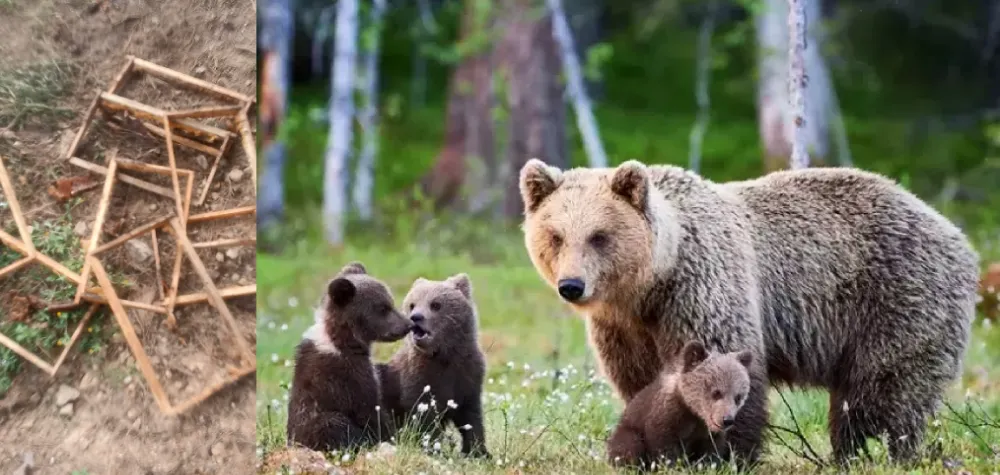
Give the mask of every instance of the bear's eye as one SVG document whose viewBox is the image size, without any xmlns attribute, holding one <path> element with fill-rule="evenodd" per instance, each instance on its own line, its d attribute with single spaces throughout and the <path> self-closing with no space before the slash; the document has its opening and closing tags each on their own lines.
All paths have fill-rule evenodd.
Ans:
<svg viewBox="0 0 1000 475">
<path fill-rule="evenodd" d="M 736 395 L 734 399 L 735 404 L 738 405 L 742 403 L 743 399 L 743 395 Z"/>
<path fill-rule="evenodd" d="M 410 303 L 408 307 L 411 312 L 414 310 L 415 306 L 415 304 L 414 303 Z"/>
<path fill-rule="evenodd" d="M 441 307 L 440 303 L 439 303 L 435 301 L 433 302 L 431 302 L 430 307 L 431 310 L 435 312 L 439 311 Z"/>
<path fill-rule="evenodd" d="M 718 390 L 714 390 L 712 393 L 712 398 L 715 400 L 721 400 L 723 396 L 722 393 L 722 391 Z"/>
<path fill-rule="evenodd" d="M 557 248 L 557 249 L 561 247 L 563 243 L 563 238 L 559 235 L 553 232 L 550 236 L 551 245 L 553 248 Z"/>
<path fill-rule="evenodd" d="M 610 239 L 607 233 L 602 231 L 598 231 L 591 235 L 588 240 L 591 246 L 599 249 L 604 247 L 608 244 Z"/>
<path fill-rule="evenodd" d="M 392 312 L 392 308 L 391 306 L 387 304 L 383 304 L 380 309 L 381 313 L 384 314 L 388 314 Z"/>
</svg>

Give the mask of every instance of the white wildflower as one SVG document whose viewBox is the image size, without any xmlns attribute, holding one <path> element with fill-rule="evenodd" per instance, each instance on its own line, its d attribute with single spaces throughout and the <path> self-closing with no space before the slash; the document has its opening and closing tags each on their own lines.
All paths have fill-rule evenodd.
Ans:
<svg viewBox="0 0 1000 475">
<path fill-rule="evenodd" d="M 424 403 L 419 403 L 417 407 L 417 408 L 418 413 L 423 413 L 427 411 L 429 407 L 428 404 Z"/>
<path fill-rule="evenodd" d="M 423 389 L 423 393 L 428 393 L 430 391 L 430 387 L 429 385 L 425 385 Z"/>
<path fill-rule="evenodd" d="M 341 461 L 344 462 L 346 462 L 350 461 L 351 457 L 351 455 L 350 453 L 346 453 L 341 457 Z"/>
<path fill-rule="evenodd" d="M 279 360 L 279 356 L 276 354 L 272 353 L 271 357 L 271 361 L 276 364 Z"/>
<path fill-rule="evenodd" d="M 446 403 L 448 408 L 455 409 L 459 408 L 458 407 L 458 404 L 453 401 L 455 400 L 449 399 Z"/>
<path fill-rule="evenodd" d="M 282 324 L 280 328 L 281 331 L 287 331 L 289 327 L 287 323 L 283 324 Z"/>
<path fill-rule="evenodd" d="M 458 429 L 462 430 L 466 430 L 465 431 L 471 430 L 472 426 L 469 424 L 465 424 Z"/>
</svg>

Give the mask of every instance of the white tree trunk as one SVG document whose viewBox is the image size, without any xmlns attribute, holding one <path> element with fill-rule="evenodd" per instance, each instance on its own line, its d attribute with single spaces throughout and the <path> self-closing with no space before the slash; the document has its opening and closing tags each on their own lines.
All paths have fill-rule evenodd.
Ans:
<svg viewBox="0 0 1000 475">
<path fill-rule="evenodd" d="M 805 50 L 807 46 L 805 9 L 803 4 L 804 0 L 788 0 L 789 10 L 788 14 L 789 40 L 789 51 L 788 84 L 792 110 L 792 121 L 794 128 L 790 165 L 792 169 L 808 168 L 809 162 L 806 122 L 808 118 L 805 99 L 805 93 L 808 86 L 806 72 Z"/>
<path fill-rule="evenodd" d="M 364 89 L 363 93 L 365 100 L 364 106 L 359 120 L 364 137 L 362 147 L 357 166 L 353 191 L 353 204 L 362 220 L 371 220 L 373 213 L 373 199 L 374 167 L 377 154 L 378 134 L 378 64 L 383 17 L 386 7 L 386 0 L 373 0 L 370 28 L 374 30 L 371 44 L 367 45 L 368 49 L 364 53 L 363 59 L 364 63 Z"/>
<path fill-rule="evenodd" d="M 329 244 L 337 246 L 344 244 L 344 225 L 347 208 L 347 168 L 352 142 L 352 121 L 354 113 L 353 95 L 357 52 L 358 22 L 358 0 L 339 0 L 337 4 L 335 39 L 335 48 L 331 74 L 331 97 L 329 107 L 330 124 L 325 157 L 323 218 L 326 238 Z"/>
<path fill-rule="evenodd" d="M 710 97 L 709 88 L 711 76 L 712 50 L 712 37 L 714 33 L 716 17 L 718 5 L 717 1 L 713 1 L 707 10 L 699 31 L 697 47 L 697 56 L 695 94 L 696 103 L 698 107 L 697 117 L 689 137 L 689 169 L 696 173 L 700 171 L 702 146 L 710 119 Z"/>
<path fill-rule="evenodd" d="M 760 77 L 758 89 L 758 108 L 760 132 L 769 168 L 778 168 L 787 164 L 793 153 L 793 138 L 797 132 L 804 134 L 804 150 L 808 155 L 807 161 L 824 160 L 828 158 L 830 147 L 830 122 L 835 107 L 832 82 L 821 49 L 822 37 L 819 33 L 821 14 L 819 0 L 765 0 L 763 9 L 756 18 Z M 795 42 L 790 41 L 789 29 L 794 26 L 802 26 L 802 49 L 800 69 L 790 62 L 796 55 Z M 801 81 L 793 88 L 792 69 L 800 70 L 808 87 L 800 90 Z M 796 106 L 800 103 L 792 94 L 792 88 L 802 93 L 803 115 L 796 115 Z M 804 13 L 802 24 L 795 23 L 799 17 L 787 7 L 794 2 Z M 803 127 L 801 131 L 796 126 L 796 117 L 803 117 Z"/>
<path fill-rule="evenodd" d="M 552 13 L 552 29 L 554 38 L 559 48 L 562 59 L 563 70 L 567 81 L 567 92 L 573 102 L 577 122 L 588 158 L 589 166 L 595 168 L 607 167 L 607 157 L 602 144 L 597 124 L 588 95 L 584 86 L 582 71 L 574 47 L 571 31 L 561 4 L 561 0 L 547 0 L 548 6 Z"/>
</svg>

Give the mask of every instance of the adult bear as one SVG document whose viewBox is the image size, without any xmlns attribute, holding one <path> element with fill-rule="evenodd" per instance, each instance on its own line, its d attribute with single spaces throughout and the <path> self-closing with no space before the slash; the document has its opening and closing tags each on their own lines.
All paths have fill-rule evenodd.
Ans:
<svg viewBox="0 0 1000 475">
<path fill-rule="evenodd" d="M 855 454 L 868 437 L 887 433 L 890 453 L 896 460 L 912 460 L 924 434 L 927 419 L 936 410 L 946 386 L 960 374 L 974 312 L 979 258 L 962 232 L 924 202 L 884 177 L 853 169 L 823 168 L 777 172 L 752 180 L 717 184 L 675 166 L 649 166 L 630 160 L 613 169 L 577 169 L 562 171 L 533 158 L 520 171 L 520 188 L 525 206 L 524 228 L 527 251 L 539 274 L 586 319 L 589 339 L 606 377 L 625 402 L 653 381 L 663 366 L 676 367 L 681 346 L 692 338 L 719 352 L 754 350 L 750 394 L 728 438 L 736 457 L 753 463 L 760 455 L 762 430 L 767 421 L 767 383 L 828 388 L 830 392 L 830 435 L 835 457 L 842 461 Z"/>
</svg>

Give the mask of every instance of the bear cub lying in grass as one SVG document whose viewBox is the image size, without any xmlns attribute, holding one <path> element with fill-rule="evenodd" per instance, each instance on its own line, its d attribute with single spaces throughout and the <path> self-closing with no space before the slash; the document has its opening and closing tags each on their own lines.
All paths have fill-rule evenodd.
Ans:
<svg viewBox="0 0 1000 475">
<path fill-rule="evenodd" d="M 314 450 L 327 451 L 346 449 L 377 443 L 385 432 L 376 409 L 380 396 L 380 389 L 371 357 L 372 342 L 393 342 L 405 337 L 412 330 L 413 324 L 395 308 L 393 298 L 385 284 L 369 275 L 362 264 L 355 262 L 345 266 L 329 284 L 316 315 L 316 323 L 305 333 L 297 351 L 288 411 L 287 438 L 289 445 L 297 444 Z"/>
<path fill-rule="evenodd" d="M 410 336 L 387 364 L 376 365 L 384 393 L 382 405 L 388 409 L 397 428 L 413 428 L 417 434 L 437 442 L 444 433 L 446 423 L 451 422 L 460 431 L 462 442 L 461 452 L 468 456 L 489 457 L 485 442 L 481 398 L 485 367 L 485 358 L 478 344 L 478 319 L 472 296 L 471 282 L 466 274 L 459 274 L 442 281 L 431 281 L 421 278 L 417 279 L 403 301 L 403 310 L 407 312 L 414 326 Z"/>
<path fill-rule="evenodd" d="M 690 340 L 681 351 L 682 368 L 678 373 L 662 372 L 658 378 L 639 392 L 627 405 L 616 428 L 607 442 L 607 452 L 610 463 L 619 466 L 636 466 L 650 468 L 653 462 L 660 464 L 662 460 L 696 460 L 705 456 L 727 457 L 728 451 L 724 433 L 732 426 L 750 388 L 748 369 L 754 356 L 749 350 L 729 353 L 708 352 L 702 343 Z"/>
</svg>

